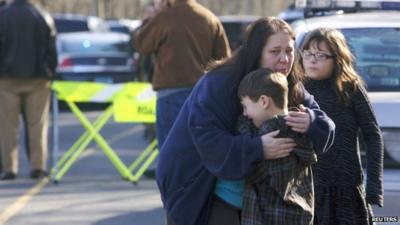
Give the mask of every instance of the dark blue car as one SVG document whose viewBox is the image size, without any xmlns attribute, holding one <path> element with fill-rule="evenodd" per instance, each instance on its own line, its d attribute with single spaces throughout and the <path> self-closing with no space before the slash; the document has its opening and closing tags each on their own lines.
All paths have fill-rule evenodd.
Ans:
<svg viewBox="0 0 400 225">
<path fill-rule="evenodd" d="M 110 32 L 75 32 L 59 34 L 57 38 L 57 47 L 59 58 L 57 70 L 57 78 L 61 80 L 86 81 L 96 82 L 115 83 L 129 82 L 135 80 L 137 65 L 136 58 L 130 43 L 130 36 L 122 33 Z"/>
</svg>

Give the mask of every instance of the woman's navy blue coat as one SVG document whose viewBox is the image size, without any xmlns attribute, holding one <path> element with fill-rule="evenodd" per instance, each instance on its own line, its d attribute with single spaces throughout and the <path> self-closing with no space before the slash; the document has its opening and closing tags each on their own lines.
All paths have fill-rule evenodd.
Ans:
<svg viewBox="0 0 400 225">
<path fill-rule="evenodd" d="M 234 85 L 233 76 L 223 72 L 210 72 L 202 77 L 195 86 L 182 108 L 164 144 L 160 150 L 160 156 L 157 171 L 157 180 L 165 210 L 175 225 L 206 225 L 214 187 L 217 177 L 230 180 L 242 179 L 253 170 L 256 163 L 264 159 L 261 137 L 240 136 L 234 134 L 236 121 L 241 112 L 237 94 L 232 92 L 232 86 Z M 334 135 L 334 123 L 319 108 L 311 95 L 305 92 L 305 99 L 303 104 L 310 109 L 312 123 L 307 133 L 317 150 L 324 151 L 331 145 Z"/>
</svg>

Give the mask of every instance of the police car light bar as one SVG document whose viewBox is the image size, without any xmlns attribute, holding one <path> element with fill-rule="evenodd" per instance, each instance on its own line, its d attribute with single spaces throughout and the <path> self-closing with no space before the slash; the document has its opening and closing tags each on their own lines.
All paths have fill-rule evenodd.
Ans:
<svg viewBox="0 0 400 225">
<path fill-rule="evenodd" d="M 368 10 L 372 9 L 383 10 L 400 10 L 400 0 L 383 0 L 385 1 L 379 0 L 296 0 L 295 4 L 296 8 L 300 8 L 313 10 L 317 9 L 322 10 L 344 10 L 348 9 L 359 10 Z"/>
</svg>

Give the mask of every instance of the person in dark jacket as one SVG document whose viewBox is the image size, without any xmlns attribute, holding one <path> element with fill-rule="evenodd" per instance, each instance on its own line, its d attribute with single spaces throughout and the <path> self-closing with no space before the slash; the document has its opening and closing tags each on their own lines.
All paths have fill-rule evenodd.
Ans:
<svg viewBox="0 0 400 225">
<path fill-rule="evenodd" d="M 0 125 L 0 147 L 2 156 L 3 170 L 2 180 L 15 179 L 18 171 L 18 140 L 19 117 L 21 113 L 27 130 L 27 147 L 29 151 L 29 160 L 31 168 L 30 177 L 34 179 L 40 178 L 46 175 L 47 153 L 47 133 L 51 86 L 50 80 L 54 73 L 57 63 L 57 58 L 55 44 L 55 33 L 54 21 L 48 13 L 32 4 L 29 0 L 14 0 L 12 3 L 0 9 Z"/>
<path fill-rule="evenodd" d="M 288 157 L 272 160 L 266 160 L 258 164 L 256 170 L 246 178 L 243 199 L 242 213 L 241 216 L 241 225 L 274 225 L 278 224 L 303 225 L 307 225 L 312 224 L 314 211 L 314 195 L 311 165 L 317 161 L 317 158 L 312 145 L 305 134 L 295 132 L 287 125 L 284 118 L 288 113 L 288 86 L 286 76 L 280 73 L 275 73 L 267 69 L 258 69 L 245 76 L 239 84 L 238 95 L 243 106 L 243 116 L 239 117 L 238 124 L 238 130 L 240 134 L 249 134 L 254 137 L 278 130 L 280 131 L 278 137 L 292 138 L 296 144 L 295 148 Z M 298 108 L 292 108 L 291 111 L 295 111 Z M 220 186 L 220 181 L 218 181 L 216 186 Z M 291 107 L 303 107 L 295 105 Z"/>
<path fill-rule="evenodd" d="M 305 73 L 309 80 L 306 84 L 307 90 L 314 95 L 321 107 L 336 124 L 336 134 L 332 148 L 329 152 L 319 157 L 318 162 L 313 166 L 316 199 L 315 216 L 315 225 L 327 225 L 331 224 L 340 225 L 350 224 L 357 225 L 374 224 L 371 220 L 372 213 L 370 205 L 374 204 L 383 207 L 383 145 L 382 136 L 361 78 L 353 68 L 353 57 L 342 33 L 334 29 L 321 28 L 310 32 L 301 48 L 302 54 L 300 69 L 301 73 Z M 359 131 L 363 133 L 367 155 L 367 173 L 366 194 L 365 192 L 358 140 Z"/>
<path fill-rule="evenodd" d="M 152 79 L 153 88 L 157 91 L 156 116 L 156 130 L 159 149 L 160 149 L 178 114 L 184 102 L 195 84 L 203 73 L 208 63 L 213 60 L 220 60 L 230 55 L 230 50 L 227 38 L 223 27 L 220 21 L 212 12 L 201 5 L 194 0 L 162 0 L 160 5 L 156 6 L 158 12 L 143 21 L 143 25 L 134 32 L 133 44 L 135 49 L 142 55 L 155 53 L 155 62 L 154 73 Z"/>
<path fill-rule="evenodd" d="M 271 132 L 260 137 L 252 137 L 248 135 L 236 135 L 235 129 L 238 116 L 242 113 L 239 99 L 236 97 L 238 86 L 243 77 L 250 72 L 259 68 L 268 68 L 276 72 L 281 72 L 287 76 L 289 87 L 289 104 L 303 104 L 307 110 L 300 112 L 290 112 L 285 119 L 287 124 L 296 132 L 305 133 L 310 139 L 317 150 L 322 152 L 328 149 L 333 140 L 335 124 L 321 111 L 311 95 L 305 90 L 295 74 L 291 73 L 294 56 L 294 34 L 290 26 L 280 18 L 268 17 L 257 20 L 250 25 L 243 44 L 232 57 L 217 65 L 203 76 L 198 82 L 183 106 L 161 150 L 156 176 L 158 186 L 160 190 L 163 205 L 169 219 L 167 224 L 185 225 L 226 224 L 240 224 L 240 210 L 225 201 L 217 202 L 214 192 L 217 179 L 234 180 L 242 180 L 254 171 L 257 164 L 265 159 L 276 159 L 288 156 L 295 146 L 294 140 L 287 138 L 275 138 L 279 131 Z M 216 203 L 220 205 L 225 213 L 213 213 L 220 216 L 215 223 L 209 220 Z M 228 191 L 235 191 L 236 186 L 230 186 Z"/>
</svg>

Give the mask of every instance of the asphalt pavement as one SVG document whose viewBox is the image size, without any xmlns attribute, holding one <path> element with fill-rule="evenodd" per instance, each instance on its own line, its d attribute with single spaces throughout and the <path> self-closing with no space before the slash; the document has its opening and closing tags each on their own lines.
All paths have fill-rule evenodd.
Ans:
<svg viewBox="0 0 400 225">
<path fill-rule="evenodd" d="M 96 144 L 92 143 L 81 155 L 79 159 L 56 185 L 50 180 L 33 181 L 29 177 L 29 169 L 24 148 L 20 150 L 20 168 L 18 178 L 13 181 L 0 181 L 0 225 L 139 225 L 164 225 L 164 214 L 159 194 L 154 179 L 143 177 L 137 185 L 123 180 L 120 175 L 110 161 Z M 140 124 L 126 123 L 121 124 L 111 121 L 103 129 L 101 133 L 123 162 L 128 165 L 138 156 L 150 142 L 143 138 L 144 126 Z M 400 169 L 385 169 L 385 204 L 383 208 L 374 207 L 375 216 L 389 216 L 400 217 Z M 59 152 L 58 157 L 62 155 L 84 131 L 80 123 L 71 113 L 63 112 L 59 118 L 60 135 Z M 84 112 L 92 122 L 100 112 Z M 400 223 L 392 223 L 384 222 L 377 225 L 392 225 Z"/>
<path fill-rule="evenodd" d="M 0 181 L 0 225 L 68 225 L 72 224 L 81 225 L 164 225 L 164 215 L 159 194 L 154 179 L 143 177 L 136 185 L 122 179 L 120 175 L 110 161 L 96 144 L 92 143 L 81 155 L 79 159 L 57 184 L 49 180 L 34 181 L 29 178 L 29 169 L 23 144 L 21 141 L 19 174 L 16 180 L 10 181 Z M 101 133 L 110 145 L 125 164 L 129 165 L 150 142 L 143 137 L 144 126 L 140 124 L 126 123 L 121 124 L 111 121 L 103 129 Z M 59 115 L 60 139 L 59 158 L 84 131 L 80 123 L 71 113 L 64 112 Z M 92 122 L 98 116 L 100 112 L 85 112 Z"/>
</svg>

